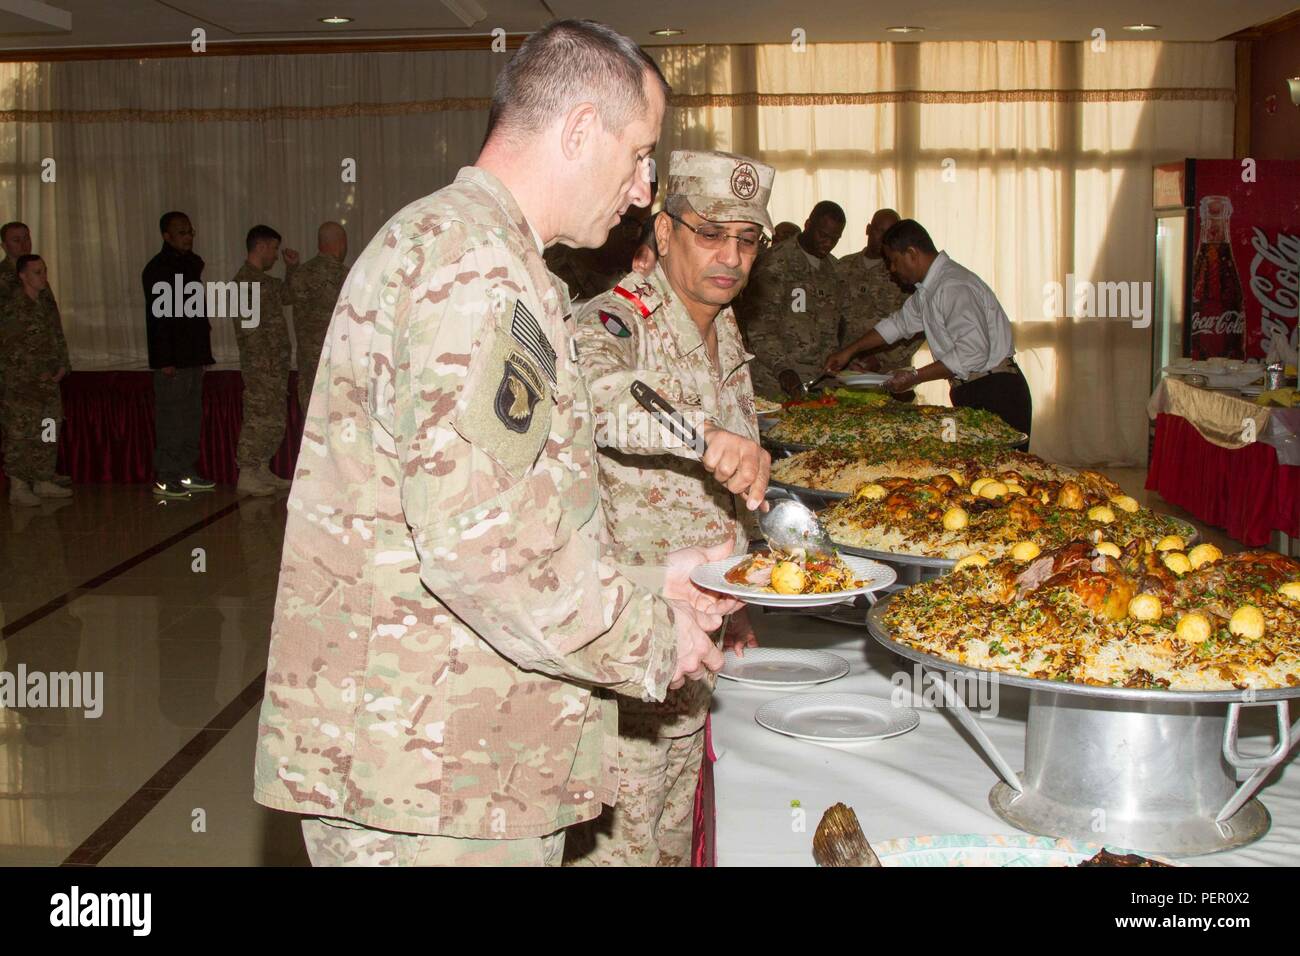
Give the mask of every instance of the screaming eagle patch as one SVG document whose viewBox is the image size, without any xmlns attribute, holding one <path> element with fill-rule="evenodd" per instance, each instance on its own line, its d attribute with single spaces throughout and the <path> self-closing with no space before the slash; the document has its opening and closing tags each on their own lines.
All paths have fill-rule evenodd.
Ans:
<svg viewBox="0 0 1300 956">
<path fill-rule="evenodd" d="M 534 368 L 518 354 L 511 354 L 504 362 L 503 374 L 496 393 L 494 405 L 497 417 L 508 430 L 520 434 L 526 434 L 531 426 L 535 408 L 543 394 L 543 383 Z"/>
<path fill-rule="evenodd" d="M 618 338 L 626 338 L 631 337 L 631 331 L 618 317 L 613 314 L 599 309 L 599 318 L 606 331 Z"/>
</svg>

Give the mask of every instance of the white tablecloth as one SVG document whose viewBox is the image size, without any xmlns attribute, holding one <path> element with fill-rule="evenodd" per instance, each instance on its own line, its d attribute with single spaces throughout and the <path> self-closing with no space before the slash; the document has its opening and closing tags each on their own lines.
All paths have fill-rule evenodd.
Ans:
<svg viewBox="0 0 1300 956">
<path fill-rule="evenodd" d="M 812 866 L 811 840 L 822 813 L 840 800 L 853 807 L 869 840 L 875 841 L 921 835 L 1019 833 L 995 815 L 988 805 L 988 792 L 998 780 L 996 772 L 954 718 L 943 710 L 918 708 L 920 727 L 899 737 L 863 744 L 820 744 L 779 735 L 757 725 L 753 714 L 762 703 L 787 693 L 861 693 L 889 700 L 892 674 L 911 673 L 911 662 L 901 662 L 858 628 L 808 618 L 767 616 L 751 609 L 762 646 L 829 649 L 849 661 L 850 675 L 827 684 L 784 691 L 763 689 L 719 679 L 713 710 L 718 866 Z M 1270 832 L 1261 840 L 1245 848 L 1195 859 L 1198 865 L 1300 865 L 1300 762 L 1295 751 L 1258 794 L 1274 819 Z M 993 742 L 1016 769 L 1022 768 L 1027 692 L 1001 686 L 998 717 L 980 721 Z M 1272 749 L 1263 736 L 1247 736 L 1248 730 L 1268 734 L 1273 708 L 1252 708 L 1243 719 L 1242 747 L 1251 754 Z M 802 832 L 792 800 L 804 811 Z"/>
</svg>

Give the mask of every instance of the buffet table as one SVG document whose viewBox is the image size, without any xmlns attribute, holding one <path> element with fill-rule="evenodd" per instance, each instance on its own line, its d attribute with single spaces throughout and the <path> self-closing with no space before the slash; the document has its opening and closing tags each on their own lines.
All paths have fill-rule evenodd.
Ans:
<svg viewBox="0 0 1300 956">
<path fill-rule="evenodd" d="M 1300 408 L 1265 408 L 1231 393 L 1208 391 L 1174 379 L 1164 379 L 1151 398 L 1147 411 L 1157 426 L 1145 488 L 1158 492 L 1166 501 L 1184 508 L 1204 523 L 1223 528 L 1231 537 L 1249 547 L 1269 546 L 1274 531 L 1300 538 Z"/>
<path fill-rule="evenodd" d="M 719 679 L 712 712 L 713 745 L 718 758 L 713 767 L 716 807 L 716 859 L 719 866 L 812 866 L 811 839 L 825 809 L 840 800 L 854 808 L 870 841 L 936 834 L 1018 834 L 989 809 L 987 794 L 999 777 L 968 736 L 947 713 L 906 700 L 921 715 L 918 729 L 897 737 L 863 744 L 832 745 L 809 742 L 772 733 L 756 724 L 753 714 L 760 704 L 787 693 L 861 693 L 888 700 L 894 690 L 890 675 L 905 675 L 909 689 L 920 681 L 911 664 L 893 656 L 869 637 L 866 630 L 805 617 L 765 615 L 754 611 L 755 626 L 762 646 L 812 648 L 832 651 L 849 661 L 850 674 L 831 683 L 788 690 L 764 689 Z M 1195 858 L 1196 865 L 1300 865 L 1300 770 L 1294 752 L 1258 795 L 1273 817 L 1273 827 L 1262 840 L 1241 849 Z M 984 731 L 1018 768 L 1022 753 L 1028 692 L 1001 687 L 998 716 L 980 721 Z M 1271 708 L 1252 708 L 1243 722 L 1243 748 L 1251 753 L 1268 751 Z"/>
</svg>

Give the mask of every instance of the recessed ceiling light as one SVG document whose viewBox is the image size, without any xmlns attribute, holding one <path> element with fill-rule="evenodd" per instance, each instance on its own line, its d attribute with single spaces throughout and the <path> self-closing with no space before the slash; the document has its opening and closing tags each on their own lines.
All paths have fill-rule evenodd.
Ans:
<svg viewBox="0 0 1300 956">
<path fill-rule="evenodd" d="M 917 32 L 923 32 L 926 28 L 917 26 L 892 26 L 886 28 L 886 32 L 907 34 Z"/>
<path fill-rule="evenodd" d="M 1124 30 L 1135 32 L 1146 32 L 1160 29 L 1160 25 L 1155 25 L 1143 23 L 1136 24 L 1122 26 Z"/>
<path fill-rule="evenodd" d="M 352 22 L 353 18 L 349 17 L 333 16 L 320 18 L 320 22 L 330 25 L 339 25 Z"/>
<path fill-rule="evenodd" d="M 662 37 L 673 37 L 682 35 L 686 32 L 684 29 L 670 28 L 661 29 L 650 31 L 652 35 Z"/>
</svg>

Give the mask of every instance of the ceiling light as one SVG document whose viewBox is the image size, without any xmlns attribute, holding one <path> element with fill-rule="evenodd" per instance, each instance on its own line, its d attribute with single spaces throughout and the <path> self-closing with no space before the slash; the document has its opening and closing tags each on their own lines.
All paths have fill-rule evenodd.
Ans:
<svg viewBox="0 0 1300 956">
<path fill-rule="evenodd" d="M 684 29 L 672 28 L 665 28 L 662 29 L 650 31 L 652 36 L 665 37 L 673 37 L 682 35 L 686 32 Z"/>
<path fill-rule="evenodd" d="M 334 16 L 324 17 L 319 19 L 319 22 L 330 25 L 339 25 L 353 22 L 351 17 Z"/>
<path fill-rule="evenodd" d="M 1291 100 L 1295 105 L 1300 106 L 1300 76 L 1288 78 L 1287 82 L 1289 86 Z"/>
<path fill-rule="evenodd" d="M 1127 31 L 1138 32 L 1148 32 L 1160 29 L 1159 25 L 1148 24 L 1144 23 L 1137 23 L 1139 24 L 1126 25 L 1122 28 Z"/>
<path fill-rule="evenodd" d="M 908 26 L 892 26 L 886 28 L 886 32 L 906 34 L 917 32 L 923 32 L 926 28 L 917 26 Z"/>
</svg>

